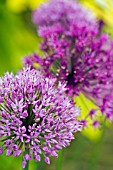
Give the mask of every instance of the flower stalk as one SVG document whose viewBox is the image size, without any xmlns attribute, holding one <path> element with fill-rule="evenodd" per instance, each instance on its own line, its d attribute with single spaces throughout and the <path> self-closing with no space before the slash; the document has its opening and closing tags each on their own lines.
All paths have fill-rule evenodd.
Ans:
<svg viewBox="0 0 113 170">
<path fill-rule="evenodd" d="M 57 161 L 56 170 L 62 170 L 62 166 L 63 154 L 63 149 L 59 151 Z"/>
</svg>

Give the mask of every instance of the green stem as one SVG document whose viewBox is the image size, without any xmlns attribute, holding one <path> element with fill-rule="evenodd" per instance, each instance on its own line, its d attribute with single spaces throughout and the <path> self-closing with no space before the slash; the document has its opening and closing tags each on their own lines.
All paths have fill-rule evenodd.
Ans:
<svg viewBox="0 0 113 170">
<path fill-rule="evenodd" d="M 104 135 L 105 128 L 103 125 L 103 130 L 102 135 L 98 142 L 97 142 L 93 145 L 92 154 L 91 152 L 92 156 L 91 154 L 91 160 L 90 158 L 89 163 L 88 170 L 96 170 L 97 168 L 99 157 L 101 148 Z"/>
<path fill-rule="evenodd" d="M 26 167 L 22 170 L 28 170 L 29 168 L 29 160 L 26 161 Z M 26 148 L 24 154 L 24 156 L 27 152 L 29 155 L 29 150 L 30 149 Z"/>
<path fill-rule="evenodd" d="M 60 149 L 57 160 L 56 170 L 61 170 L 62 168 L 62 162 L 63 152 L 63 148 L 61 151 Z"/>
<path fill-rule="evenodd" d="M 41 170 L 42 169 L 41 164 L 41 162 L 36 162 L 36 170 Z"/>
<path fill-rule="evenodd" d="M 29 168 L 29 160 L 28 160 L 25 168 L 24 169 L 24 170 L 28 170 Z"/>
</svg>

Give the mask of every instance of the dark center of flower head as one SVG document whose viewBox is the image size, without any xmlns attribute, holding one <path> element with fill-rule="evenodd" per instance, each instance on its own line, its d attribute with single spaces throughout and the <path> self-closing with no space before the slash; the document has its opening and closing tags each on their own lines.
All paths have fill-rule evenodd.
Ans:
<svg viewBox="0 0 113 170">
<path fill-rule="evenodd" d="M 70 74 L 69 72 L 69 75 L 67 77 L 66 82 L 67 80 L 67 85 L 74 86 L 75 85 L 74 80 L 74 76 L 73 78 L 74 72 L 73 70 Z"/>
<path fill-rule="evenodd" d="M 74 80 L 74 61 L 72 57 L 70 57 L 70 61 L 68 65 L 68 74 L 66 78 L 67 84 L 67 85 L 74 86 L 75 85 Z"/>
<path fill-rule="evenodd" d="M 34 115 L 32 108 L 33 110 L 33 106 L 34 105 L 30 104 L 29 103 L 27 111 L 28 113 L 28 117 L 27 115 L 26 119 L 21 119 L 23 123 L 22 125 L 26 127 L 26 131 L 27 135 L 29 135 L 28 128 L 30 124 L 32 126 L 35 121 L 34 119 L 35 117 L 35 113 Z"/>
<path fill-rule="evenodd" d="M 75 69 L 74 65 L 75 61 L 73 57 L 70 57 L 70 60 L 68 64 L 68 68 L 67 65 L 66 67 L 64 62 L 64 66 L 62 64 L 60 60 L 61 59 L 56 59 L 51 66 L 50 69 L 53 74 L 57 76 L 56 77 L 62 81 L 63 80 L 67 82 L 67 85 L 68 87 L 74 89 L 72 88 L 76 88 L 76 90 L 73 90 L 73 95 L 77 93 L 78 93 L 79 86 L 82 82 L 80 79 L 82 78 L 78 75 L 80 74 L 76 75 L 76 79 L 77 78 L 75 81 L 75 72 L 74 68 Z M 68 90 L 67 91 L 68 93 Z"/>
<path fill-rule="evenodd" d="M 36 122 L 35 117 L 35 113 L 33 111 L 33 105 L 32 104 L 28 104 L 28 108 L 27 109 L 28 115 L 25 119 L 21 119 L 23 123 L 21 124 L 26 127 L 26 134 L 29 135 L 30 135 L 30 133 L 28 130 L 30 125 L 31 126 Z M 43 119 L 44 118 L 40 118 L 37 122 L 37 126 L 40 125 Z M 38 111 L 37 110 L 37 112 L 38 112 Z"/>
</svg>

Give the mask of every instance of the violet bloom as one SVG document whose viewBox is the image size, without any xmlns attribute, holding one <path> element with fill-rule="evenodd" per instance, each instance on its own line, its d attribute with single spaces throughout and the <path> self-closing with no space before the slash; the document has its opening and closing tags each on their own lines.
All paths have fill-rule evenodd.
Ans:
<svg viewBox="0 0 113 170">
<path fill-rule="evenodd" d="M 56 79 L 44 78 L 40 72 L 32 69 L 28 67 L 19 72 L 16 76 L 12 74 L 6 73 L 5 76 L 0 79 L 0 136 L 2 144 L 0 147 L 0 155 L 6 150 L 6 156 L 14 155 L 14 157 L 19 156 L 23 151 L 24 153 L 22 165 L 24 169 L 25 168 L 27 161 L 33 158 L 37 161 L 41 161 L 41 155 L 43 155 L 46 163 L 50 164 L 50 156 L 58 157 L 57 152 L 63 148 L 61 147 L 65 147 L 69 145 L 72 139 L 74 139 L 73 133 L 81 130 L 82 126 L 81 122 L 77 120 L 80 112 L 78 108 L 74 106 L 73 102 L 64 94 L 62 94 L 66 91 L 65 85 L 63 85 L 59 82 L 57 90 L 55 86 Z"/>
<path fill-rule="evenodd" d="M 41 49 L 45 52 L 46 57 L 42 58 L 41 59 L 38 55 L 34 55 L 30 57 L 29 56 L 24 59 L 24 64 L 30 64 L 33 68 L 33 63 L 35 62 L 41 65 L 47 76 L 51 74 L 56 76 L 60 81 L 67 81 L 69 89 L 70 94 L 76 94 L 80 91 L 78 85 L 78 81 L 82 81 L 83 77 L 81 77 L 83 71 L 81 70 L 79 74 L 78 71 L 81 66 L 80 65 L 83 58 L 84 57 L 89 57 L 90 43 L 92 43 L 92 38 L 97 35 L 98 35 L 99 29 L 99 25 L 94 17 L 91 12 L 87 10 L 81 5 L 75 1 L 71 0 L 70 1 L 66 0 L 51 0 L 47 3 L 43 3 L 45 4 L 40 5 L 40 7 L 34 11 L 33 16 L 33 20 L 35 24 L 36 24 L 38 28 L 38 32 L 39 36 L 43 37 L 43 41 L 41 45 Z M 84 83 L 85 84 L 87 83 L 87 79 Z M 91 49 L 93 45 L 94 44 L 91 44 Z M 88 55 L 89 56 L 84 56 L 84 55 Z"/>
<path fill-rule="evenodd" d="M 109 94 L 112 88 L 113 76 L 112 71 L 113 73 L 113 42 L 106 33 L 99 36 L 99 24 L 89 11 L 83 8 L 81 5 L 74 1 L 60 0 L 51 0 L 47 3 L 42 5 L 34 11 L 33 18 L 34 23 L 37 25 L 39 34 L 43 39 L 41 46 L 42 51 L 45 52 L 45 57 L 39 57 L 36 53 L 30 57 L 29 56 L 24 59 L 24 63 L 32 65 L 35 63 L 39 63 L 46 76 L 50 76 L 57 77 L 57 81 L 67 82 L 67 93 L 72 96 L 79 96 L 80 92 L 81 92 L 88 98 L 94 102 L 100 109 L 102 113 L 106 115 L 109 120 L 113 120 L 113 111 L 105 112 L 112 109 L 106 109 L 105 100 L 104 98 L 107 98 L 107 101 L 111 101 L 105 96 Z"/>
</svg>

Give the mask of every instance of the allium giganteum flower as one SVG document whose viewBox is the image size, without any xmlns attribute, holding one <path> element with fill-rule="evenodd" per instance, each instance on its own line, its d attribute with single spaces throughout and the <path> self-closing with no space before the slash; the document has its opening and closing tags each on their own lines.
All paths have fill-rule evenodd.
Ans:
<svg viewBox="0 0 113 170">
<path fill-rule="evenodd" d="M 87 97 L 93 101 L 100 109 L 102 113 L 106 115 L 109 120 L 113 120 L 113 110 L 111 109 L 111 105 L 107 104 L 107 110 L 106 107 L 105 101 L 111 101 L 108 97 L 112 87 L 113 78 L 112 74 L 113 62 L 113 42 L 106 33 L 101 35 L 99 31 L 99 23 L 97 23 L 95 18 L 92 15 L 92 13 L 82 7 L 81 5 L 74 1 L 62 0 L 50 0 L 49 2 L 40 6 L 40 8 L 36 9 L 33 14 L 33 19 L 34 23 L 38 26 L 38 33 L 43 39 L 41 46 L 42 51 L 45 53 L 45 57 L 40 57 L 36 54 L 30 57 L 25 57 L 25 63 L 33 65 L 34 62 L 39 63 L 42 67 L 47 77 L 51 75 L 57 77 L 57 81 L 67 81 L 68 95 L 77 95 L 81 92 Z M 96 112 L 91 110 L 90 117 L 95 113 Z"/>
<path fill-rule="evenodd" d="M 0 147 L 0 155 L 6 150 L 6 155 L 9 156 L 11 155 L 18 156 L 24 151 L 23 161 L 22 163 L 23 169 L 26 165 L 27 161 L 32 159 L 32 156 L 36 161 L 40 161 L 40 155 L 43 155 L 46 163 L 50 164 L 49 156 L 57 157 L 57 151 L 69 145 L 71 140 L 74 139 L 73 133 L 80 131 L 82 127 L 81 123 L 76 119 L 79 114 L 79 109 L 75 107 L 70 99 L 68 99 L 64 93 L 66 89 L 65 90 L 65 85 L 63 85 L 59 82 L 57 90 L 55 87 L 55 79 L 44 78 L 39 71 L 31 69 L 32 68 L 28 67 L 19 72 L 16 76 L 12 74 L 6 73 L 5 76 L 0 79 L 0 136 L 2 144 Z"/>
</svg>

